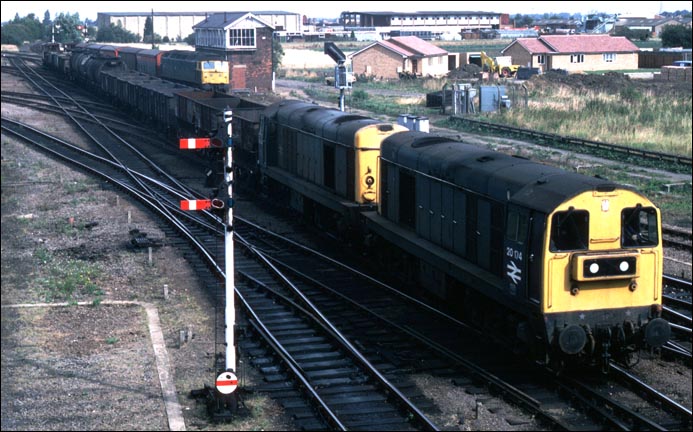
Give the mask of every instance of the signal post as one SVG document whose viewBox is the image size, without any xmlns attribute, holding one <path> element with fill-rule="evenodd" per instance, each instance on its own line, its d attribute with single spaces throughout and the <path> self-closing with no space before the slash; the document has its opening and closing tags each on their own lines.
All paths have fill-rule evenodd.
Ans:
<svg viewBox="0 0 693 432">
<path fill-rule="evenodd" d="M 214 388 L 205 385 L 205 389 L 192 392 L 193 396 L 207 396 L 208 410 L 214 420 L 228 421 L 232 419 L 238 408 L 238 396 L 236 392 L 238 386 L 235 341 L 235 303 L 233 221 L 233 173 L 232 110 L 227 107 L 223 113 L 223 119 L 226 126 L 225 130 L 220 130 L 214 138 L 180 138 L 179 143 L 180 149 L 207 149 L 211 148 L 226 149 L 224 176 L 226 190 L 221 193 L 222 197 L 206 200 L 184 200 L 180 202 L 182 210 L 211 210 L 220 214 L 225 220 L 225 343 L 225 362 L 223 370 L 217 370 Z"/>
</svg>

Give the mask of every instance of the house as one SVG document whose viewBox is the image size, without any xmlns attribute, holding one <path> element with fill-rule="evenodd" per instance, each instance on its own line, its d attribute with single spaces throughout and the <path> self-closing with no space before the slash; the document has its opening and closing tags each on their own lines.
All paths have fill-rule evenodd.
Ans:
<svg viewBox="0 0 693 432">
<path fill-rule="evenodd" d="M 381 41 L 377 41 L 350 55 L 354 74 L 363 74 L 385 79 L 398 78 L 402 76 L 429 76 L 438 77 L 446 75 L 448 71 L 448 52 L 415 36 L 400 36 Z"/>
<path fill-rule="evenodd" d="M 273 54 L 273 34 L 274 28 L 251 12 L 226 12 L 213 14 L 194 26 L 196 40 L 195 47 L 196 51 L 218 55 L 229 62 L 230 89 L 272 90 Z"/>
<path fill-rule="evenodd" d="M 599 34 L 597 35 L 545 35 L 538 38 L 521 38 L 514 41 L 501 51 L 501 55 L 512 56 L 512 63 L 536 68 L 540 68 L 544 71 L 555 69 L 560 69 L 573 72 L 638 69 L 639 48 L 626 38 Z"/>
</svg>

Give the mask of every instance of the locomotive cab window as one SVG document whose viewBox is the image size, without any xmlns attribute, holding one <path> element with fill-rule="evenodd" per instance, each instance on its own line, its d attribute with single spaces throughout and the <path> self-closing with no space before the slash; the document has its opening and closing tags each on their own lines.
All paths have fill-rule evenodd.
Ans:
<svg viewBox="0 0 693 432">
<path fill-rule="evenodd" d="M 655 208 L 649 207 L 635 206 L 637 207 L 623 209 L 621 215 L 621 242 L 623 247 L 648 247 L 657 246 L 659 242 L 658 235 L 658 227 L 657 214 Z"/>
<path fill-rule="evenodd" d="M 528 229 L 528 217 L 524 214 L 512 210 L 508 212 L 506 228 L 506 238 L 519 243 L 524 243 Z"/>
<path fill-rule="evenodd" d="M 582 210 L 576 210 L 571 207 L 568 211 L 555 213 L 552 218 L 550 249 L 552 252 L 561 251 L 565 251 L 584 250 L 588 249 L 589 239 L 589 215 L 588 211 Z"/>
<path fill-rule="evenodd" d="M 221 70 L 221 62 L 219 61 L 205 61 L 203 62 L 202 63 L 202 69 L 205 70 Z"/>
</svg>

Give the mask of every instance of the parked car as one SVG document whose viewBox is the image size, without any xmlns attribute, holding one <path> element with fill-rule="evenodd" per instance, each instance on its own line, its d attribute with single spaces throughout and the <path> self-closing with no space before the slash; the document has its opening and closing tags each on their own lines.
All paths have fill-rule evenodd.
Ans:
<svg viewBox="0 0 693 432">
<path fill-rule="evenodd" d="M 692 67 L 692 61 L 690 60 L 677 60 L 679 61 L 674 61 L 673 64 L 674 66 L 687 67 Z"/>
</svg>

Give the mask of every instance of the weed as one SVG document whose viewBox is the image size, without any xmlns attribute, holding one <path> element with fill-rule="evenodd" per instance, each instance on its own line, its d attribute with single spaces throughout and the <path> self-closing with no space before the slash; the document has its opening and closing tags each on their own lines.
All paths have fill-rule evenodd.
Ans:
<svg viewBox="0 0 693 432">
<path fill-rule="evenodd" d="M 356 102 L 364 101 L 368 99 L 369 99 L 369 94 L 363 90 L 358 89 L 353 91 L 352 96 L 352 100 Z"/>
<path fill-rule="evenodd" d="M 84 192 L 94 188 L 94 183 L 87 181 L 76 181 L 64 183 L 63 187 L 68 194 L 74 194 Z"/>
<path fill-rule="evenodd" d="M 49 265 L 42 272 L 42 276 L 37 279 L 37 284 L 41 288 L 42 294 L 46 301 L 76 301 L 76 299 L 89 295 L 97 296 L 98 299 L 103 295 L 103 291 L 95 284 L 94 280 L 101 275 L 101 270 L 95 265 L 78 260 L 71 260 L 63 261 L 59 259 L 51 259 L 43 262 Z"/>
<path fill-rule="evenodd" d="M 39 263 L 40 264 L 47 264 L 52 261 L 53 257 L 50 251 L 42 247 L 37 247 L 39 248 L 35 249 L 33 254 L 36 259 Z"/>
</svg>

